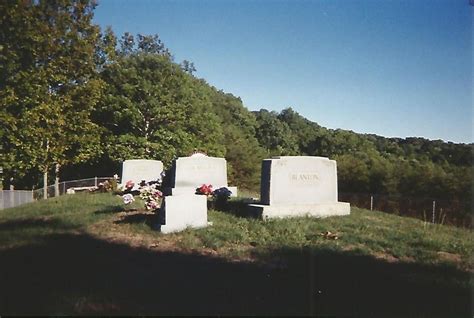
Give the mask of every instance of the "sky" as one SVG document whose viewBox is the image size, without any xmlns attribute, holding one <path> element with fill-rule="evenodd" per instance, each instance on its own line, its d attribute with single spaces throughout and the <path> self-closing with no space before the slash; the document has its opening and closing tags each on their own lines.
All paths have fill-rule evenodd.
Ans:
<svg viewBox="0 0 474 318">
<path fill-rule="evenodd" d="M 217 88 L 241 98 L 245 106 L 251 110 L 265 109 L 277 111 L 290 107 L 310 120 L 330 129 L 346 129 L 361 133 L 372 133 L 388 137 L 408 137 L 413 136 L 456 142 L 473 143 L 472 65 L 474 61 L 472 53 L 474 6 L 469 5 L 469 0 L 406 0 L 402 1 L 376 0 L 281 1 L 259 0 L 177 0 L 173 1 L 145 0 L 99 0 L 93 21 L 102 27 L 111 26 L 119 38 L 124 32 L 147 34 L 157 34 L 174 55 L 176 63 L 185 60 L 193 62 L 197 70 L 195 74 Z"/>
</svg>

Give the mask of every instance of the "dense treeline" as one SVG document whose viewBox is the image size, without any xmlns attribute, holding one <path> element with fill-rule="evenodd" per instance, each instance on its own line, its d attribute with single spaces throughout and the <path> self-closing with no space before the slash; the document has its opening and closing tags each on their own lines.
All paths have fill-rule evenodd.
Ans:
<svg viewBox="0 0 474 318">
<path fill-rule="evenodd" d="M 328 129 L 308 120 L 290 108 L 279 113 L 265 110 L 250 113 L 239 98 L 219 90 L 193 75 L 196 70 L 192 62 L 184 61 L 178 64 L 157 35 L 132 35 L 126 32 L 118 39 L 109 27 L 102 31 L 92 23 L 94 4 L 89 1 L 56 0 L 52 1 L 11 1 L 0 4 L 0 108 L 3 185 L 13 184 L 18 188 L 41 187 L 48 182 L 48 175 L 64 180 L 120 173 L 121 161 L 132 158 L 161 159 L 167 167 L 175 157 L 188 155 L 195 151 L 203 151 L 210 155 L 227 157 L 230 182 L 246 188 L 258 189 L 261 158 L 278 155 L 301 155 L 324 156 L 338 161 L 339 191 L 405 195 L 460 200 L 469 205 L 472 195 L 472 159 L 474 145 L 447 143 L 440 140 L 432 141 L 421 138 L 385 138 L 380 136 L 359 134 L 350 131 Z"/>
<path fill-rule="evenodd" d="M 472 194 L 472 157 L 473 145 L 447 143 L 440 140 L 432 141 L 421 138 L 386 138 L 374 135 L 358 134 L 350 131 L 327 129 L 306 119 L 289 108 L 279 113 L 262 110 L 255 112 L 258 124 L 257 135 L 260 142 L 270 155 L 308 155 L 329 157 L 338 161 L 339 191 L 353 192 L 391 194 L 451 199 L 461 199 L 469 202 Z"/>
</svg>

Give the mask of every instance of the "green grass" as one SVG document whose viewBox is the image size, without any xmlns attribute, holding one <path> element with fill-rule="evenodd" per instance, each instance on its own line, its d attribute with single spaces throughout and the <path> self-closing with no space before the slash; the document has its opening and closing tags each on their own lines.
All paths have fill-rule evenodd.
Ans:
<svg viewBox="0 0 474 318">
<path fill-rule="evenodd" d="M 391 260 L 414 262 L 425 264 L 440 263 L 453 263 L 460 268 L 469 269 L 471 265 L 471 252 L 474 248 L 471 232 L 465 229 L 428 223 L 417 220 L 364 209 L 352 208 L 350 216 L 319 219 L 310 217 L 279 219 L 264 221 L 253 218 L 246 218 L 215 210 L 210 210 L 207 218 L 214 224 L 204 229 L 190 230 L 168 235 L 169 239 L 185 250 L 212 249 L 222 256 L 233 258 L 243 257 L 248 258 L 269 250 L 282 247 L 328 249 L 374 256 Z M 56 233 L 68 233 L 87 232 L 89 227 L 100 222 L 102 231 L 106 232 L 118 212 L 137 209 L 142 213 L 140 200 L 131 206 L 124 206 L 119 197 L 108 194 L 78 194 L 36 202 L 0 212 L 0 244 L 3 248 L 36 243 L 44 236 Z M 142 235 L 152 240 L 164 236 L 152 228 L 150 218 L 137 218 L 132 222 L 123 221 L 124 231 Z M 233 199 L 230 204 L 242 209 L 246 206 L 238 199 Z M 322 234 L 328 231 L 337 235 L 337 240 L 327 238 Z M 445 253 L 454 254 L 453 259 L 447 259 Z"/>
<path fill-rule="evenodd" d="M 53 234 L 76 233 L 85 232 L 89 226 L 97 222 L 111 217 L 111 213 L 117 212 L 125 210 L 120 198 L 107 194 L 97 194 L 93 195 L 85 194 L 78 194 L 76 195 L 66 196 L 45 200 L 23 205 L 15 208 L 0 210 L 0 248 L 8 248 L 17 247 L 23 245 L 36 244 L 40 243 L 43 238 Z M 139 206 L 135 202 L 134 207 Z"/>
<path fill-rule="evenodd" d="M 471 265 L 471 252 L 474 248 L 471 232 L 465 229 L 428 223 L 417 220 L 364 209 L 352 208 L 350 216 L 319 219 L 311 217 L 279 219 L 264 221 L 258 219 L 240 217 L 219 211 L 210 210 L 207 217 L 214 225 L 204 229 L 194 230 L 190 229 L 180 233 L 169 235 L 184 249 L 196 250 L 200 248 L 210 248 L 227 257 L 250 257 L 257 254 L 264 254 L 270 250 L 281 247 L 327 249 L 354 253 L 388 259 L 392 261 L 415 262 L 422 264 L 445 263 L 457 266 L 464 269 L 469 269 Z M 145 235 L 160 236 L 144 223 L 134 224 L 134 228 L 140 228 Z M 323 234 L 328 231 L 337 235 L 337 240 L 326 238 Z M 453 254 L 449 260 L 449 254 Z"/>
<path fill-rule="evenodd" d="M 469 301 L 453 295 L 469 292 L 472 272 L 472 252 L 474 248 L 471 231 L 462 228 L 426 223 L 416 219 L 406 218 L 375 211 L 352 208 L 350 216 L 323 218 L 293 218 L 264 221 L 254 218 L 241 216 L 246 204 L 239 198 L 229 201 L 229 212 L 209 210 L 208 218 L 214 225 L 201 229 L 189 229 L 179 233 L 164 235 L 153 229 L 154 215 L 142 209 L 142 205 L 139 201 L 130 206 L 123 206 L 120 197 L 109 194 L 75 194 L 51 199 L 0 211 L 0 258 L 14 273 L 17 266 L 39 252 L 47 276 L 25 278 L 26 286 L 30 280 L 43 279 L 47 287 L 53 274 L 71 268 L 82 273 L 74 284 L 62 289 L 54 285 L 51 292 L 53 301 L 43 300 L 47 305 L 43 312 L 40 303 L 37 311 L 29 312 L 14 310 L 23 306 L 20 301 L 19 307 L 2 305 L 2 298 L 7 299 L 8 292 L 0 298 L 0 313 L 124 313 L 123 308 L 136 308 L 118 301 L 114 291 L 145 285 L 153 279 L 146 273 L 157 270 L 169 263 L 172 272 L 183 260 L 182 256 L 168 262 L 169 255 L 199 255 L 206 258 L 205 266 L 218 266 L 217 272 L 236 271 L 216 264 L 222 262 L 255 264 L 257 273 L 247 284 L 273 273 L 274 280 L 259 282 L 269 290 L 258 290 L 257 285 L 248 287 L 266 295 L 282 285 L 291 290 L 300 290 L 306 281 L 316 279 L 314 284 L 323 290 L 325 280 L 310 266 L 326 272 L 330 284 L 359 293 L 355 279 L 361 279 L 375 288 L 385 288 L 384 279 L 391 281 L 393 293 L 405 290 L 421 293 L 422 297 L 434 299 L 446 290 L 454 290 L 445 302 L 455 304 L 460 300 L 463 313 Z M 423 316 L 451 312 L 440 300 L 435 307 L 419 309 L 416 297 L 407 297 L 404 301 L 411 305 L 398 313 Z M 267 308 L 256 300 L 245 300 L 241 290 L 236 288 L 234 297 L 253 304 L 253 309 L 236 309 L 227 313 L 271 313 L 272 304 L 279 301 L 269 298 Z M 386 307 L 374 309 L 356 296 L 347 294 L 345 300 L 366 314 L 385 313 Z M 317 300 L 312 300 L 309 311 L 319 307 L 321 313 L 332 314 L 336 312 L 349 315 L 330 300 L 319 304 Z M 178 272 L 197 271 L 197 277 L 203 275 L 193 259 L 186 259 Z M 248 277 L 230 278 L 229 283 L 240 286 Z M 84 282 L 95 286 L 92 291 L 74 288 Z M 216 286 L 204 287 L 203 295 L 214 295 Z M 36 271 L 29 268 L 18 270 L 17 277 Z M 138 308 L 155 308 L 153 299 Z M 137 281 L 123 278 L 130 272 L 137 276 Z M 70 260 L 74 263 L 56 269 L 56 265 Z M 119 287 L 103 288 L 118 280 Z M 151 263 L 147 260 L 150 253 L 158 258 Z M 166 313 L 183 313 L 178 307 Z M 16 280 L 3 284 L 15 288 Z M 333 233 L 337 239 L 325 236 L 327 232 Z M 285 307 L 278 307 L 278 314 L 286 311 Z M 258 266 L 264 266 L 264 273 L 259 274 Z M 308 313 L 288 310 L 287 314 Z M 151 293 L 155 285 L 144 288 Z M 225 313 L 229 306 L 215 313 Z M 57 293 L 68 295 L 57 299 Z M 352 276 L 343 275 L 348 269 Z M 162 295 L 163 302 L 171 300 Z M 94 252 L 98 245 L 102 252 Z M 64 277 L 57 284 L 62 287 Z M 375 290 L 371 297 L 379 297 Z"/>
</svg>

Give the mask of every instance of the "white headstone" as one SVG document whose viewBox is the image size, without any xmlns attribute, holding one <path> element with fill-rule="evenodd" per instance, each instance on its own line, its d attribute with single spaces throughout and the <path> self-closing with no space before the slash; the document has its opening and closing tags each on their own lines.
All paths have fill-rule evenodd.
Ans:
<svg viewBox="0 0 474 318">
<path fill-rule="evenodd" d="M 337 168 L 336 161 L 324 157 L 302 156 L 285 156 L 269 159 L 265 159 L 262 163 L 261 186 L 261 204 L 249 206 L 262 214 L 263 218 L 305 215 L 321 216 L 340 215 L 346 215 L 350 213 L 350 207 L 348 203 L 338 202 L 337 175 Z"/>
<path fill-rule="evenodd" d="M 214 187 L 219 186 L 227 186 L 227 167 L 226 160 L 223 158 L 209 157 L 202 154 L 196 154 L 189 157 L 180 157 L 175 161 L 174 182 L 173 187 L 198 187 L 204 184 L 212 184 Z"/>
<path fill-rule="evenodd" d="M 208 226 L 207 215 L 207 199 L 205 195 L 184 194 L 182 195 L 176 195 L 164 197 L 161 209 L 162 224 L 160 229 L 162 233 L 170 233 L 184 230 L 187 228 L 200 228 Z"/>
<path fill-rule="evenodd" d="M 134 160 L 124 160 L 122 167 L 122 175 L 121 184 L 123 185 L 130 180 L 137 184 L 144 180 L 148 182 L 148 181 L 152 181 L 157 180 L 161 177 L 161 173 L 163 172 L 163 162 L 156 160 L 132 159 Z"/>
<path fill-rule="evenodd" d="M 175 160 L 171 174 L 172 174 L 171 183 L 171 194 L 177 194 L 194 193 L 196 189 L 204 184 L 208 185 L 212 185 L 213 189 L 217 189 L 223 187 L 227 187 L 231 191 L 233 196 L 236 196 L 237 188 L 228 186 L 227 175 L 227 163 L 225 158 L 209 157 L 204 154 L 198 153 L 188 157 L 181 157 Z"/>
</svg>

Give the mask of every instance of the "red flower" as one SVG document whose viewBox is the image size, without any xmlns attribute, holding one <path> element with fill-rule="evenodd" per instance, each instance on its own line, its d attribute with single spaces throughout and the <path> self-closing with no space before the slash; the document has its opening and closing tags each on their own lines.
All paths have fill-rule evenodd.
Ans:
<svg viewBox="0 0 474 318">
<path fill-rule="evenodd" d="M 208 184 L 210 185 L 203 184 L 201 187 L 197 188 L 196 194 L 197 193 L 198 194 L 207 195 L 211 195 L 213 191 L 212 189 L 212 185 Z"/>
</svg>

